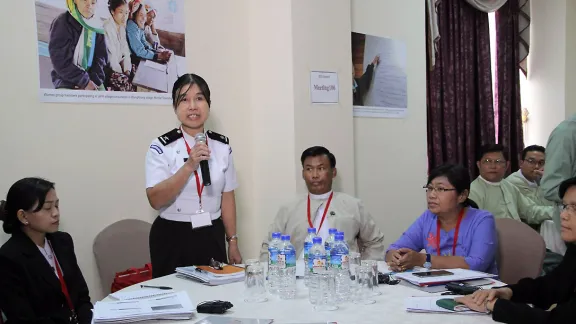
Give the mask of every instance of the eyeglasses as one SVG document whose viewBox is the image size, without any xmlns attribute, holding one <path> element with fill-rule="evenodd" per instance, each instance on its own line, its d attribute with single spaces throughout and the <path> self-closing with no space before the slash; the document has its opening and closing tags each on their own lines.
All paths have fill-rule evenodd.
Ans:
<svg viewBox="0 0 576 324">
<path fill-rule="evenodd" d="M 483 159 L 482 161 L 481 159 L 481 164 L 486 165 L 494 165 L 501 166 L 505 164 L 506 164 L 506 160 L 502 159 L 495 159 L 497 160 L 489 159 Z"/>
<path fill-rule="evenodd" d="M 526 160 L 524 160 L 528 163 L 533 166 L 536 166 L 541 167 L 545 165 L 545 160 L 538 160 L 538 161 L 534 159 L 530 158 Z"/>
<path fill-rule="evenodd" d="M 565 211 L 570 213 L 572 214 L 576 214 L 576 204 L 562 204 L 561 207 L 561 212 Z"/>
<path fill-rule="evenodd" d="M 426 189 L 426 193 L 436 192 L 437 193 L 442 193 L 450 191 L 454 191 L 457 189 L 453 188 L 437 188 L 429 186 L 425 186 L 422 188 Z"/>
</svg>

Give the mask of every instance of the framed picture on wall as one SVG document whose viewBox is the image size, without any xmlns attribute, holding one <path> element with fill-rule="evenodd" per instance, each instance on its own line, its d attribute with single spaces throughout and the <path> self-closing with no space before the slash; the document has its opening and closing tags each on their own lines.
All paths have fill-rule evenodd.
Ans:
<svg viewBox="0 0 576 324">
<path fill-rule="evenodd" d="M 352 54 L 353 94 L 354 116 L 359 117 L 394 118 L 405 118 L 407 114 L 407 84 L 406 61 L 406 44 L 402 41 L 384 37 L 352 32 L 351 36 L 352 46 Z"/>
<path fill-rule="evenodd" d="M 171 104 L 171 95 L 172 87 L 177 78 L 187 72 L 186 62 L 184 0 L 102 0 L 92 1 L 70 0 L 35 0 L 35 13 L 37 32 L 40 102 L 120 103 L 139 104 Z"/>
</svg>

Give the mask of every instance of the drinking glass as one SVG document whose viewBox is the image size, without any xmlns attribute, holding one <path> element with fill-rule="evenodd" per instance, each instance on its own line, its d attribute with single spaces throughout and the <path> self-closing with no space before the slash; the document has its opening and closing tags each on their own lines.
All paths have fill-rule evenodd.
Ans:
<svg viewBox="0 0 576 324">
<path fill-rule="evenodd" d="M 354 284 L 358 286 L 355 288 L 356 292 L 353 298 L 353 302 L 357 304 L 361 304 L 366 305 L 375 303 L 375 300 L 373 298 L 373 271 L 371 267 L 367 266 L 361 266 L 357 268 L 356 280 L 355 280 Z"/>
<path fill-rule="evenodd" d="M 350 252 L 349 255 L 349 265 L 351 280 L 355 280 L 354 276 L 356 275 L 356 268 L 361 265 L 361 254 L 357 252 Z"/>
<path fill-rule="evenodd" d="M 247 274 L 248 268 L 253 265 L 261 265 L 259 260 L 257 259 L 248 259 L 244 261 L 244 264 L 245 274 Z"/>
<path fill-rule="evenodd" d="M 373 260 L 363 260 L 361 264 L 364 266 L 367 266 L 371 268 L 373 273 L 373 285 L 374 289 L 373 290 L 373 294 L 374 296 L 378 296 L 382 294 L 378 289 L 378 265 L 377 261 Z"/>
<path fill-rule="evenodd" d="M 335 278 L 334 272 L 326 269 L 321 269 L 316 272 L 311 274 L 310 279 L 310 291 L 309 295 L 310 301 L 314 306 L 314 310 L 319 311 L 331 311 L 339 309 L 337 308 L 335 299 L 336 295 Z"/>
<path fill-rule="evenodd" d="M 249 266 L 246 266 L 245 273 L 246 273 L 244 282 L 245 284 L 245 301 L 251 303 L 258 303 L 267 301 L 266 292 L 264 271 L 262 266 L 259 264 L 253 264 Z"/>
</svg>

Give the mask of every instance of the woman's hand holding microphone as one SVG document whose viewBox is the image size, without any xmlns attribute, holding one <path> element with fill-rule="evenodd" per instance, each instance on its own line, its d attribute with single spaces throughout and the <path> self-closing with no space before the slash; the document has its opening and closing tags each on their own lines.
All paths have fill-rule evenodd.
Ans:
<svg viewBox="0 0 576 324">
<path fill-rule="evenodd" d="M 185 165 L 187 165 L 191 171 L 196 171 L 198 168 L 201 161 L 209 160 L 211 151 L 206 144 L 197 142 L 190 150 L 189 157 Z"/>
</svg>

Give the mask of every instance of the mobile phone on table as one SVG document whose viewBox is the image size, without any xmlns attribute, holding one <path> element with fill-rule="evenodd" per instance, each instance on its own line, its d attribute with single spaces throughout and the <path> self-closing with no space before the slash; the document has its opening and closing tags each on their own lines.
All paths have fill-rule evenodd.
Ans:
<svg viewBox="0 0 576 324">
<path fill-rule="evenodd" d="M 445 286 L 449 291 L 458 295 L 468 295 L 473 293 L 476 291 L 481 289 L 480 287 L 474 286 L 469 285 L 463 282 L 452 282 L 445 285 Z"/>
<path fill-rule="evenodd" d="M 413 275 L 422 278 L 432 277 L 436 277 L 453 275 L 454 273 L 444 270 L 435 270 L 435 271 L 415 272 L 411 274 Z"/>
</svg>

